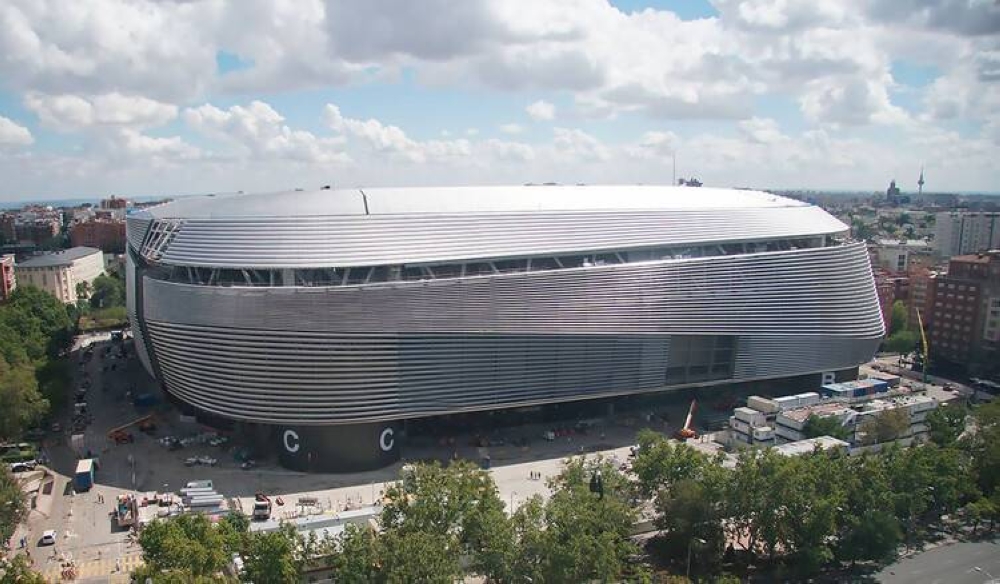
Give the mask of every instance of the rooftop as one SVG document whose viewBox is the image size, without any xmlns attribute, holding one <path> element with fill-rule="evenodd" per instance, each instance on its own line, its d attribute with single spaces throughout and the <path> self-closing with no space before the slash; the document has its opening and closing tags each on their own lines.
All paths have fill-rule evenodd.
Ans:
<svg viewBox="0 0 1000 584">
<path fill-rule="evenodd" d="M 155 218 L 178 218 L 279 217 L 357 215 L 503 213 L 561 211 L 609 211 L 693 209 L 811 207 L 811 205 L 769 193 L 731 189 L 628 185 L 614 186 L 546 186 L 423 187 L 419 188 L 327 189 L 251 194 L 225 194 L 187 197 L 145 210 Z"/>
<path fill-rule="evenodd" d="M 890 239 L 877 239 L 876 244 L 882 246 L 902 246 L 916 248 L 929 248 L 930 244 L 926 241 L 921 239 L 910 239 L 906 240 Z"/>
<path fill-rule="evenodd" d="M 850 443 L 828 436 L 817 437 L 788 443 L 775 446 L 774 450 L 779 454 L 787 456 L 794 456 L 811 453 L 818 448 L 824 450 L 838 448 L 849 449 Z"/>
<path fill-rule="evenodd" d="M 797 422 L 804 423 L 810 416 L 815 415 L 821 417 L 839 415 L 851 409 L 841 402 L 825 402 L 814 405 L 785 411 L 781 413 L 782 416 L 793 420 Z"/>
<path fill-rule="evenodd" d="M 56 252 L 35 256 L 17 264 L 18 268 L 31 267 L 48 267 L 68 265 L 74 261 L 93 254 L 102 254 L 101 250 L 94 248 L 80 246 Z"/>
<path fill-rule="evenodd" d="M 1000 260 L 1000 250 L 993 250 L 974 254 L 954 256 L 950 258 L 950 262 L 973 263 L 989 264 L 992 259 Z"/>
</svg>

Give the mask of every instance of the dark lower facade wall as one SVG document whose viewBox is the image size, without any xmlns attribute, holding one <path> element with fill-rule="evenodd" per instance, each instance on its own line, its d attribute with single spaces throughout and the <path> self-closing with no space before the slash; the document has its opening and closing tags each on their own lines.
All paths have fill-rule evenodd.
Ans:
<svg viewBox="0 0 1000 584">
<path fill-rule="evenodd" d="M 234 431 L 258 453 L 276 455 L 279 465 L 290 470 L 311 473 L 349 473 L 375 470 L 391 465 L 399 460 L 405 448 L 404 424 L 402 420 L 344 425 L 309 426 L 299 425 L 272 425 L 241 422 L 205 412 L 188 404 L 164 388 L 169 400 L 184 414 L 196 417 L 199 423 L 226 431 Z M 685 400 L 696 398 L 710 404 L 716 395 L 743 396 L 754 394 L 777 396 L 817 390 L 823 384 L 857 379 L 858 369 L 854 367 L 834 371 L 772 379 L 704 386 L 667 389 L 658 392 L 585 400 L 569 401 L 542 406 L 529 415 L 519 408 L 489 412 L 470 412 L 458 415 L 436 416 L 411 420 L 409 435 L 415 429 L 418 435 L 435 436 L 442 432 L 485 431 L 500 427 L 548 421 L 561 422 L 582 417 L 596 417 L 612 412 L 624 413 L 658 409 L 665 400 Z"/>
<path fill-rule="evenodd" d="M 344 473 L 366 471 L 385 467 L 399 460 L 402 424 L 398 422 L 328 426 L 272 426 L 272 438 L 279 462 L 285 468 L 305 472 L 323 472 Z"/>
</svg>

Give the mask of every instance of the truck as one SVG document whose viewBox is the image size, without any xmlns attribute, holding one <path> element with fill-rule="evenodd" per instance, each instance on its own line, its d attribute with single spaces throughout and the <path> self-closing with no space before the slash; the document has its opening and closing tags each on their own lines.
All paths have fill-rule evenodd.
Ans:
<svg viewBox="0 0 1000 584">
<path fill-rule="evenodd" d="M 96 461 L 91 458 L 78 460 L 78 462 L 74 476 L 74 487 L 77 492 L 82 492 L 89 491 L 93 485 L 95 477 L 96 465 Z"/>
<path fill-rule="evenodd" d="M 115 516 L 118 527 L 123 528 L 131 527 L 138 522 L 139 506 L 136 497 L 131 494 L 122 494 L 117 497 L 115 508 Z"/>
<path fill-rule="evenodd" d="M 257 493 L 255 497 L 254 505 L 252 513 L 252 519 L 256 521 L 265 521 L 270 518 L 272 509 L 271 499 L 262 493 Z"/>
</svg>

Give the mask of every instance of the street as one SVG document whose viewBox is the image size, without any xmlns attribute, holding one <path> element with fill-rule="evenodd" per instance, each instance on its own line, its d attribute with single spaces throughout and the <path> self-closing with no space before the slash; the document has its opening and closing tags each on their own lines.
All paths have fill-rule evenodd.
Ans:
<svg viewBox="0 0 1000 584">
<path fill-rule="evenodd" d="M 894 563 L 877 574 L 876 580 L 884 584 L 994 584 L 1000 581 L 1000 543 L 995 542 L 957 543 L 938 547 Z"/>
</svg>

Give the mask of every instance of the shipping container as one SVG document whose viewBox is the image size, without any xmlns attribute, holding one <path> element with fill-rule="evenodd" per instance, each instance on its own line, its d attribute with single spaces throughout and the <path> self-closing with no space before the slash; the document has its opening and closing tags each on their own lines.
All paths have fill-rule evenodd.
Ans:
<svg viewBox="0 0 1000 584">
<path fill-rule="evenodd" d="M 748 407 L 766 414 L 776 414 L 779 410 L 778 404 L 773 400 L 758 396 L 749 396 L 747 401 Z"/>
</svg>

